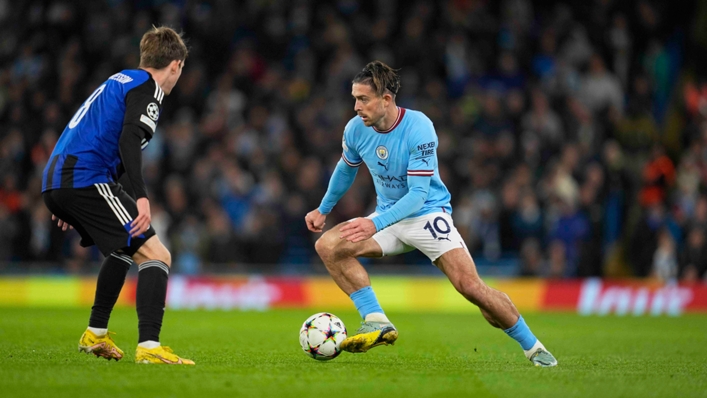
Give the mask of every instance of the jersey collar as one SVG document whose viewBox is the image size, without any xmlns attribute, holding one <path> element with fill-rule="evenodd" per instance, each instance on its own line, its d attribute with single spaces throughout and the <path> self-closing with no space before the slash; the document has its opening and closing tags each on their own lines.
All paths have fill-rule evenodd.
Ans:
<svg viewBox="0 0 707 398">
<path fill-rule="evenodd" d="M 388 129 L 383 131 L 377 129 L 373 126 L 372 126 L 375 131 L 379 133 L 385 134 L 389 133 L 397 127 L 401 122 L 404 116 L 406 110 L 405 108 L 397 107 L 398 109 L 398 115 L 395 121 L 392 126 Z"/>
</svg>

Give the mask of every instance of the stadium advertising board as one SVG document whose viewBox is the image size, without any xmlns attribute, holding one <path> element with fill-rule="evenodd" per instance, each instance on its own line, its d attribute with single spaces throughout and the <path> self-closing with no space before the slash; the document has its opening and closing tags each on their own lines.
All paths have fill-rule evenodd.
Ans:
<svg viewBox="0 0 707 398">
<path fill-rule="evenodd" d="M 489 279 L 488 284 L 507 293 L 522 312 L 547 311 L 576 312 L 581 315 L 654 316 L 664 315 L 678 316 L 684 313 L 707 313 L 707 285 L 701 284 L 690 285 L 666 284 L 642 280 L 606 280 L 596 279 L 572 280 L 511 279 Z M 275 308 L 312 308 L 333 310 L 353 308 L 350 301 L 331 279 L 324 277 L 265 277 L 257 276 L 189 277 L 174 275 L 170 279 L 166 305 L 173 309 L 249 310 L 260 311 Z M 472 313 L 477 311 L 463 299 L 444 278 L 416 277 L 372 277 L 379 298 L 389 311 L 423 312 Z M 68 277 L 0 277 L 0 306 L 91 307 L 96 279 Z M 117 306 L 134 306 L 136 279 L 127 279 Z"/>
<path fill-rule="evenodd" d="M 264 310 L 275 307 L 301 307 L 305 305 L 303 284 L 301 280 L 297 279 L 263 278 L 259 277 L 241 278 L 190 278 L 178 276 L 171 278 L 166 301 L 168 307 L 174 309 L 217 309 L 228 310 L 232 309 L 249 310 Z"/>
<path fill-rule="evenodd" d="M 680 285 L 672 283 L 663 284 L 632 280 L 620 281 L 604 281 L 598 278 L 578 281 L 552 281 L 548 283 L 542 309 L 547 310 L 575 310 L 582 315 L 606 315 L 610 314 L 638 316 L 643 315 L 664 315 L 676 316 L 686 312 L 707 312 L 707 285 Z"/>
</svg>

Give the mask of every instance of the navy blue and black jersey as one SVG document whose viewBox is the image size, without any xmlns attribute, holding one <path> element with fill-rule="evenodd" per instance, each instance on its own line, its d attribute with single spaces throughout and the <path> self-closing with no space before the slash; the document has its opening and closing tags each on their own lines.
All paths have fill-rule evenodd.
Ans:
<svg viewBox="0 0 707 398">
<path fill-rule="evenodd" d="M 125 70 L 112 76 L 95 90 L 76 112 L 61 135 L 43 172 L 42 192 L 60 188 L 81 188 L 103 183 L 116 182 L 123 172 L 128 174 L 137 198 L 146 196 L 141 168 L 141 149 L 145 148 L 154 134 L 162 108 L 162 101 L 165 94 L 147 71 L 139 70 Z"/>
</svg>

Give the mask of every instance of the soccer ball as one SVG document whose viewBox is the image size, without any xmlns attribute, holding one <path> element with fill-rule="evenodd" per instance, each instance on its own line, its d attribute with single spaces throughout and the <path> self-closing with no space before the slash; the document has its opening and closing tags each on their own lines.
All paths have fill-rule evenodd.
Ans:
<svg viewBox="0 0 707 398">
<path fill-rule="evenodd" d="M 299 340 L 304 353 L 317 360 L 330 360 L 336 358 L 341 352 L 340 343 L 347 338 L 347 331 L 345 325 L 338 317 L 330 313 L 322 312 L 310 316 L 303 324 L 300 330 Z"/>
</svg>

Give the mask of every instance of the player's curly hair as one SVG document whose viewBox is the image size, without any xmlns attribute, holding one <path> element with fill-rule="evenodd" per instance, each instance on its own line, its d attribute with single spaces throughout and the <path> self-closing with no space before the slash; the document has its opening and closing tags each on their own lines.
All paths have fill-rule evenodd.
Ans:
<svg viewBox="0 0 707 398">
<path fill-rule="evenodd" d="M 154 27 L 144 34 L 140 42 L 140 67 L 148 67 L 157 69 L 161 69 L 168 66 L 173 60 L 184 61 L 188 54 L 188 49 L 181 35 L 171 28 L 167 27 Z"/>
<path fill-rule="evenodd" d="M 390 92 L 394 96 L 396 96 L 401 86 L 401 80 L 398 73 L 399 69 L 395 69 L 380 61 L 376 60 L 369 63 L 354 78 L 352 83 L 365 84 L 370 85 L 379 97 L 383 96 L 386 90 Z"/>
</svg>

